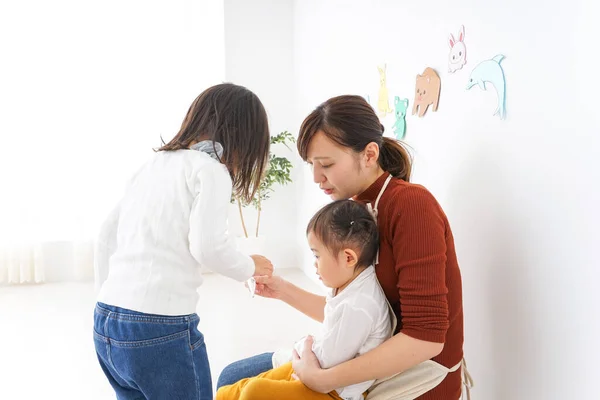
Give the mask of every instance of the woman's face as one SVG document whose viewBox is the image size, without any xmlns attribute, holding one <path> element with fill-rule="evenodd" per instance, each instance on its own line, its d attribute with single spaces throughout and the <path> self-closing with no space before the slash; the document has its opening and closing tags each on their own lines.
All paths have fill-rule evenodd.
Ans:
<svg viewBox="0 0 600 400">
<path fill-rule="evenodd" d="M 350 149 L 342 147 L 329 139 L 322 131 L 318 131 L 312 139 L 309 145 L 307 155 L 307 162 L 312 166 L 314 182 L 318 184 L 320 189 L 333 200 L 338 200 L 351 198 L 359 194 L 369 186 L 365 184 L 365 177 L 363 165 L 362 155 L 355 153 Z"/>
</svg>

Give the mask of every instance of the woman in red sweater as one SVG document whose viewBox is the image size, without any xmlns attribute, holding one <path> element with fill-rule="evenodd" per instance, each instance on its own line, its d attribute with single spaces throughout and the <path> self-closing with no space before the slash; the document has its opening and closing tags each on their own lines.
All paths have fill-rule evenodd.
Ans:
<svg viewBox="0 0 600 400">
<path fill-rule="evenodd" d="M 294 360 L 293 367 L 298 378 L 308 387 L 319 392 L 326 393 L 338 388 L 373 379 L 382 379 L 407 370 L 427 360 L 432 360 L 451 370 L 439 385 L 421 396 L 419 400 L 458 400 L 461 396 L 461 361 L 463 357 L 463 327 L 462 284 L 451 230 L 445 214 L 431 193 L 421 186 L 409 183 L 412 160 L 399 142 L 383 136 L 383 127 L 371 106 L 361 96 L 340 96 L 330 99 L 316 108 L 302 123 L 298 140 L 300 156 L 312 166 L 314 181 L 333 200 L 352 198 L 373 208 L 378 222 L 380 237 L 379 259 L 376 268 L 378 278 L 398 321 L 398 326 L 393 337 L 372 351 L 329 369 L 321 369 L 309 346 L 305 346 L 306 351 Z M 308 292 L 276 276 L 258 280 L 256 293 L 265 297 L 280 299 L 316 320 L 322 317 L 325 298 Z M 220 375 L 218 386 L 224 386 L 272 368 L 270 352 L 231 364 Z"/>
</svg>

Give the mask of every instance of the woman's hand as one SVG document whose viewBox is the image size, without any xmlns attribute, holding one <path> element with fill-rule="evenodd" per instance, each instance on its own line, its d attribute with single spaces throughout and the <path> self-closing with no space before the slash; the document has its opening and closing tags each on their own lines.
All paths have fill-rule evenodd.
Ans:
<svg viewBox="0 0 600 400">
<path fill-rule="evenodd" d="M 288 282 L 279 276 L 274 275 L 270 276 L 255 276 L 256 285 L 255 294 L 267 298 L 271 298 L 281 300 L 286 286 Z"/>
<path fill-rule="evenodd" d="M 306 386 L 314 391 L 321 393 L 328 393 L 336 389 L 328 386 L 324 375 L 326 370 L 321 369 L 320 363 L 312 350 L 313 342 L 314 340 L 312 336 L 308 336 L 305 341 L 302 354 L 299 356 L 295 349 L 293 352 L 293 358 L 292 365 L 294 372 L 294 377 L 302 382 Z"/>
</svg>

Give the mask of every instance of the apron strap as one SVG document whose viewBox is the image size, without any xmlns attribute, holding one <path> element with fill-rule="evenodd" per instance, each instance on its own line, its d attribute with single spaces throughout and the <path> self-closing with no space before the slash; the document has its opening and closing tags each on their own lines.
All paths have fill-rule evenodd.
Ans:
<svg viewBox="0 0 600 400">
<path fill-rule="evenodd" d="M 462 385 L 464 386 L 465 390 L 466 398 L 467 400 L 471 400 L 471 395 L 470 391 L 474 386 L 474 382 L 472 378 L 472 377 L 468 371 L 466 362 L 465 358 L 463 358 L 461 363 L 462 369 L 461 367 L 462 372 L 461 373 Z"/>
<path fill-rule="evenodd" d="M 378 204 L 383 194 L 389 183 L 392 179 L 392 175 L 389 175 L 383 185 L 377 197 L 375 202 L 374 207 L 369 203 L 367 203 L 367 208 L 369 212 L 373 217 L 377 224 L 378 212 Z M 379 250 L 376 255 L 375 265 L 379 264 Z"/>
<path fill-rule="evenodd" d="M 463 395 L 461 395 L 461 399 L 465 399 L 464 398 L 466 394 L 466 400 L 471 400 L 471 395 L 470 390 L 473 388 L 474 384 L 473 380 L 469 372 L 468 372 L 465 358 L 463 358 L 458 364 L 451 368 L 446 371 L 449 373 L 456 372 L 460 367 L 461 371 L 461 386 L 464 386 L 465 389 Z"/>
<path fill-rule="evenodd" d="M 378 205 L 379 201 L 388 185 L 392 179 L 392 175 L 389 175 L 383 185 L 376 199 L 374 208 L 375 212 L 376 213 L 377 213 Z"/>
</svg>

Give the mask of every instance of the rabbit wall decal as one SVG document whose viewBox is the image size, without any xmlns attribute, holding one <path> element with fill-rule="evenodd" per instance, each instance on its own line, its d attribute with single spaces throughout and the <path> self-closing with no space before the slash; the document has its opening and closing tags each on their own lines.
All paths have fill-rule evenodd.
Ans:
<svg viewBox="0 0 600 400">
<path fill-rule="evenodd" d="M 461 26 L 458 37 L 457 41 L 451 33 L 449 39 L 450 52 L 448 58 L 448 64 L 449 72 L 453 73 L 463 68 L 463 67 L 467 62 L 467 51 L 466 46 L 464 42 L 465 34 L 464 26 Z"/>
</svg>

